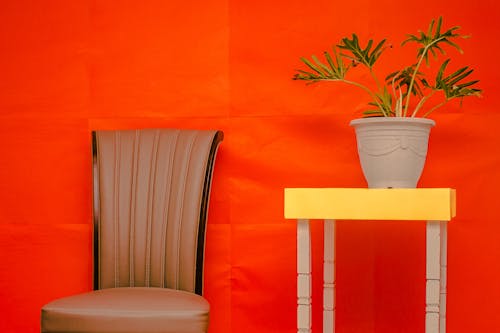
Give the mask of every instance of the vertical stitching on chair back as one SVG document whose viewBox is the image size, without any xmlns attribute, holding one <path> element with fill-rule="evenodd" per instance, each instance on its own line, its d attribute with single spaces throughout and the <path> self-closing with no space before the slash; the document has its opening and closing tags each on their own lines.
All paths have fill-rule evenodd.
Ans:
<svg viewBox="0 0 500 333">
<path fill-rule="evenodd" d="M 152 214 L 154 207 L 155 188 L 156 180 L 156 175 L 158 168 L 157 159 L 158 155 L 158 151 L 159 131 L 155 131 L 155 132 L 152 150 L 150 166 L 149 188 L 147 202 L 148 209 L 147 222 L 147 238 L 146 243 L 145 276 L 145 284 L 148 288 L 150 285 L 151 253 L 152 249 L 151 245 L 152 229 L 153 218 Z"/>
<path fill-rule="evenodd" d="M 136 218 L 137 198 L 138 184 L 139 186 L 138 178 L 138 174 L 139 170 L 138 166 L 140 153 L 140 131 L 136 130 L 135 133 L 135 138 L 133 143 L 132 158 L 133 167 L 132 168 L 131 195 L 131 199 L 129 219 L 129 231 L 130 229 L 129 238 L 129 253 L 128 257 L 129 265 L 129 286 L 134 288 L 135 284 L 135 259 L 134 252 L 135 248 Z"/>
<path fill-rule="evenodd" d="M 114 286 L 117 287 L 120 285 L 119 266 L 120 261 L 119 244 L 119 228 L 118 224 L 119 210 L 120 207 L 119 202 L 119 189 L 118 189 L 120 169 L 121 147 L 120 132 L 116 132 L 114 138 L 115 142 L 113 146 L 114 153 L 115 159 L 115 168 L 113 188 L 114 196 L 113 224 L 114 232 L 114 236 L 113 243 L 114 254 L 117 258 L 114 262 Z"/>
<path fill-rule="evenodd" d="M 166 287 L 166 247 L 168 223 L 168 219 L 169 207 L 168 203 L 172 195 L 173 166 L 175 153 L 179 137 L 180 131 L 177 131 L 175 136 L 172 136 L 169 141 L 171 147 L 174 147 L 169 150 L 168 161 L 168 165 L 167 170 L 169 170 L 169 174 L 167 176 L 167 180 L 165 183 L 165 192 L 164 207 L 162 217 L 162 235 L 161 239 L 160 264 L 160 283 L 161 287 Z"/>
<path fill-rule="evenodd" d="M 182 190 L 179 191 L 179 194 L 182 194 L 183 199 L 179 205 L 177 205 L 178 209 L 178 215 L 183 217 L 184 210 L 184 206 L 186 194 L 186 190 L 187 180 L 189 173 L 189 168 L 192 155 L 192 151 L 196 136 L 190 137 L 185 149 L 184 152 L 186 159 L 184 164 L 182 168 L 183 172 L 183 179 L 181 183 Z M 178 227 L 176 236 L 176 240 L 172 240 L 175 245 L 174 248 L 176 252 L 176 261 L 174 265 L 175 269 L 174 271 L 173 284 L 177 290 L 181 287 L 179 286 L 181 271 L 183 263 L 181 259 L 182 249 L 181 243 L 183 227 L 182 223 L 177 226 Z M 194 266 L 195 263 L 189 263 Z"/>
</svg>

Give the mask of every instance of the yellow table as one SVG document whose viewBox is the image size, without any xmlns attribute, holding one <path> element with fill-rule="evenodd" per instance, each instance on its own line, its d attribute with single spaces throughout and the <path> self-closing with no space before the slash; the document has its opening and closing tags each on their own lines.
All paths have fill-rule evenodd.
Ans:
<svg viewBox="0 0 500 333">
<path fill-rule="evenodd" d="M 446 188 L 422 189 L 370 189 L 348 188 L 285 188 L 285 219 L 297 219 L 297 327 L 299 333 L 311 332 L 311 242 L 309 224 L 310 219 L 324 219 L 324 271 L 323 316 L 324 333 L 335 332 L 335 220 L 392 220 L 411 221 L 422 220 L 427 221 L 426 230 L 426 296 L 425 333 L 446 333 L 446 292 L 447 224 L 456 214 L 456 197 L 454 189 Z"/>
</svg>

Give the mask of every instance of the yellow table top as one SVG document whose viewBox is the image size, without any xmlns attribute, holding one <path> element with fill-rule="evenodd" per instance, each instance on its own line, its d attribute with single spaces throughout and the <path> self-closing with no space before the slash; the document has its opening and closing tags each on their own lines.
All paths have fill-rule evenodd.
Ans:
<svg viewBox="0 0 500 333">
<path fill-rule="evenodd" d="M 405 220 L 448 221 L 456 215 L 456 189 L 446 188 L 391 189 L 344 188 L 285 188 L 284 193 L 285 219 L 329 219 L 352 220 Z"/>
</svg>

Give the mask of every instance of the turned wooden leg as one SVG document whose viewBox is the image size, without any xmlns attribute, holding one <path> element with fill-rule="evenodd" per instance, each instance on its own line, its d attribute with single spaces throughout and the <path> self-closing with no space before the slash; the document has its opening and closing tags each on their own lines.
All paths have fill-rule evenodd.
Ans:
<svg viewBox="0 0 500 333">
<path fill-rule="evenodd" d="M 297 328 L 298 333 L 311 333 L 311 286 L 312 282 L 311 275 L 311 242 L 309 220 L 302 219 L 297 221 L 297 301 Z"/>
<path fill-rule="evenodd" d="M 445 319 L 446 313 L 446 268 L 447 244 L 447 226 L 446 222 L 432 221 L 428 221 L 426 229 L 426 310 L 425 333 L 446 333 L 446 323 Z"/>
<path fill-rule="evenodd" d="M 441 247 L 441 272 L 440 295 L 440 333 L 446 333 L 446 307 L 447 285 L 447 228 L 448 224 L 445 222 L 441 222 L 441 237 L 440 241 Z"/>
<path fill-rule="evenodd" d="M 335 332 L 335 220 L 324 220 L 324 273 L 323 308 L 323 333 L 331 333 Z"/>
</svg>

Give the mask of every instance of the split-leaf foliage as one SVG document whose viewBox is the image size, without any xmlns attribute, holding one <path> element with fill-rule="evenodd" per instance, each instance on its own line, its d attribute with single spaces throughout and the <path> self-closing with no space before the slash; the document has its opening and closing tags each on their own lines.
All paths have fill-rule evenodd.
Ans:
<svg viewBox="0 0 500 333">
<path fill-rule="evenodd" d="M 351 37 L 345 37 L 329 51 L 323 53 L 324 61 L 313 55 L 309 59 L 302 56 L 301 60 L 306 66 L 307 70 L 298 70 L 292 79 L 308 81 L 310 83 L 325 81 L 341 82 L 356 86 L 367 92 L 372 100 L 368 103 L 370 109 L 364 111 L 365 116 L 426 117 L 435 110 L 443 106 L 451 100 L 472 96 L 481 96 L 482 90 L 475 85 L 480 81 L 469 78 L 473 71 L 468 65 L 452 72 L 447 69 L 451 58 L 442 61 L 434 78 L 429 79 L 427 74 L 420 70 L 424 60 L 427 66 L 431 65 L 430 55 L 436 61 L 440 62 L 440 57 L 446 55 L 445 45 L 463 53 L 456 40 L 470 37 L 458 33 L 460 26 L 455 26 L 442 32 L 442 16 L 436 20 L 432 20 L 426 32 L 420 31 L 415 35 L 409 34 L 400 46 L 410 43 L 417 43 L 416 59 L 414 63 L 388 74 L 382 83 L 374 72 L 374 67 L 380 57 L 389 47 L 386 43 L 386 39 L 376 42 L 370 38 L 363 48 L 357 35 L 353 33 Z M 359 65 L 368 70 L 374 82 L 375 89 L 369 88 L 368 84 L 349 80 L 346 74 Z M 436 93 L 441 93 L 442 98 L 434 101 L 434 105 L 425 105 Z M 417 100 L 410 111 L 410 100 L 413 95 Z"/>
</svg>

